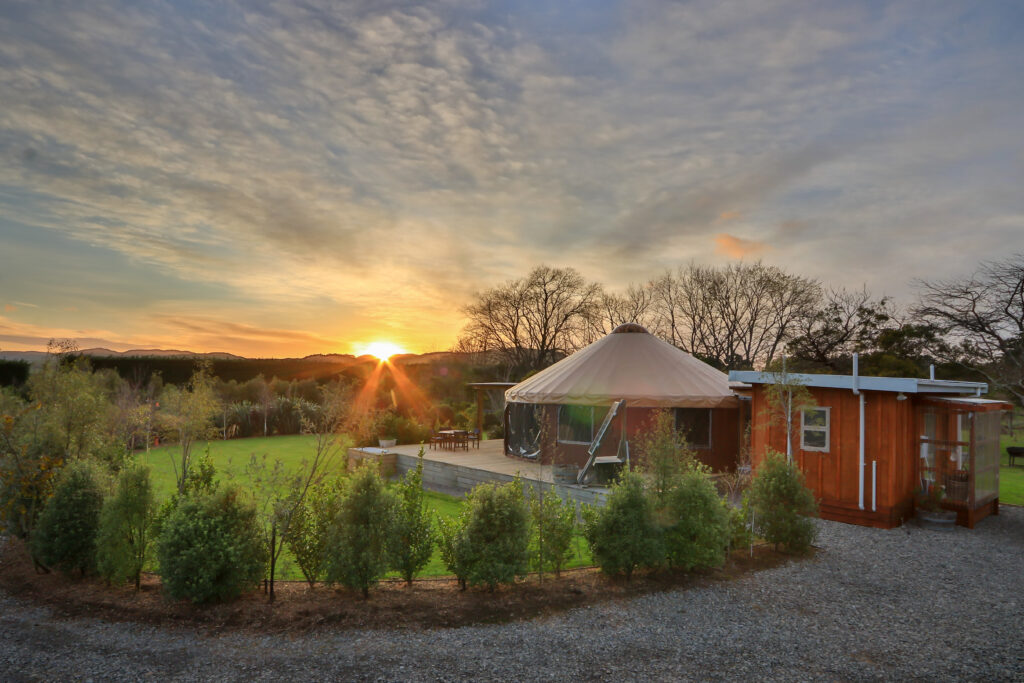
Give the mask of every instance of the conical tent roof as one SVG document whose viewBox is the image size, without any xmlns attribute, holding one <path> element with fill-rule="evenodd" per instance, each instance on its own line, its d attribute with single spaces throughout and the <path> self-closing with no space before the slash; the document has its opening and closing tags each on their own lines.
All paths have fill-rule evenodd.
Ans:
<svg viewBox="0 0 1024 683">
<path fill-rule="evenodd" d="M 727 375 L 656 337 L 638 324 L 621 325 L 610 334 L 507 390 L 505 396 L 507 402 L 526 403 L 585 405 L 602 406 L 622 399 L 630 407 L 695 407 L 706 408 L 729 407 L 736 405 L 737 399 L 729 387 Z"/>
</svg>

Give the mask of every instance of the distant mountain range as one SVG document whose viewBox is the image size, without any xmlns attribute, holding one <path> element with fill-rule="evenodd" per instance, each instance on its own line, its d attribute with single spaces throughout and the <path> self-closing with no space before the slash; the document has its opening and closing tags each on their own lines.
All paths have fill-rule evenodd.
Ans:
<svg viewBox="0 0 1024 683">
<path fill-rule="evenodd" d="M 124 351 L 117 351 L 100 347 L 79 350 L 80 355 L 95 357 L 135 357 L 192 358 L 216 360 L 253 360 L 248 358 L 225 352 L 216 352 L 200 353 L 182 350 L 146 349 L 135 349 Z M 431 352 L 424 354 L 401 354 L 393 357 L 393 361 L 404 364 L 411 364 L 443 361 L 449 359 L 462 359 L 466 354 L 447 352 Z M 357 361 L 374 361 L 374 357 L 366 355 L 358 357 L 348 354 L 315 354 L 296 359 L 316 363 L 347 365 Z M 47 357 L 47 353 L 42 351 L 0 351 L 0 360 L 15 360 L 33 363 L 41 362 Z"/>
</svg>

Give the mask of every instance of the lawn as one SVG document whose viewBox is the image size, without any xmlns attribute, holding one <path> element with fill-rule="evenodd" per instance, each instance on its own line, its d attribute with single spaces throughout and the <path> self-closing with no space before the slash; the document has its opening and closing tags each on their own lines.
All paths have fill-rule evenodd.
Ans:
<svg viewBox="0 0 1024 683">
<path fill-rule="evenodd" d="M 201 456 L 209 447 L 210 457 L 217 471 L 217 477 L 222 483 L 232 482 L 244 487 L 250 482 L 245 470 L 253 455 L 259 458 L 266 456 L 268 464 L 280 459 L 285 468 L 295 469 L 312 456 L 314 440 L 310 435 L 266 437 L 200 442 L 193 447 L 193 457 Z M 180 448 L 175 445 L 156 448 L 138 455 L 139 462 L 150 465 L 153 484 L 158 500 L 163 501 L 175 490 L 175 465 L 180 457 Z M 447 518 L 456 517 L 463 505 L 463 499 L 427 491 L 426 500 L 428 507 L 437 515 Z M 287 549 L 278 566 L 278 577 L 287 580 L 300 580 L 304 578 Z M 591 565 L 589 549 L 581 537 L 577 537 L 569 567 Z M 449 574 L 436 548 L 422 576 L 441 576 Z M 342 472 L 344 460 L 340 455 L 331 470 L 338 474 Z"/>
<path fill-rule="evenodd" d="M 1013 435 L 1002 435 L 1001 440 L 1000 494 L 1000 502 L 1009 504 L 1024 505 L 1024 465 L 1019 458 L 1013 467 L 1009 466 L 1009 457 L 1006 452 L 1007 446 L 1019 446 L 1024 447 L 1024 429 L 1016 429 Z"/>
</svg>

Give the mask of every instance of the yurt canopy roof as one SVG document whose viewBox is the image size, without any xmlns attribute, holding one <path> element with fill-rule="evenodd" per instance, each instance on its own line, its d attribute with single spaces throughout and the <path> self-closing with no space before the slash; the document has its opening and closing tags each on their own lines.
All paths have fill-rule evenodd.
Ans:
<svg viewBox="0 0 1024 683">
<path fill-rule="evenodd" d="M 507 390 L 506 401 L 518 403 L 561 404 L 603 406 L 622 399 L 629 407 L 688 407 L 711 408 L 736 406 L 738 400 L 730 389 L 727 375 L 654 336 L 641 326 L 634 324 L 621 325 L 608 335 Z"/>
</svg>

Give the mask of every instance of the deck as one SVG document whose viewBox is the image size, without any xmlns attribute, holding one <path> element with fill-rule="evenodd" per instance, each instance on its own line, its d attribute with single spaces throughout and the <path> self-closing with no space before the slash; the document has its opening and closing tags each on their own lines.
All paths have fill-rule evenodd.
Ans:
<svg viewBox="0 0 1024 683">
<path fill-rule="evenodd" d="M 424 447 L 424 488 L 451 495 L 462 496 L 479 483 L 505 483 L 519 476 L 527 486 L 533 485 L 550 490 L 557 490 L 560 495 L 567 495 L 578 502 L 601 505 L 608 490 L 602 487 L 555 484 L 552 475 L 552 468 L 538 463 L 504 456 L 502 440 L 483 440 L 479 447 L 454 451 Z M 420 446 L 416 443 L 389 447 L 384 457 L 393 456 L 396 472 L 400 475 L 415 467 Z M 353 448 L 352 452 L 360 454 L 366 453 L 366 449 Z"/>
</svg>

